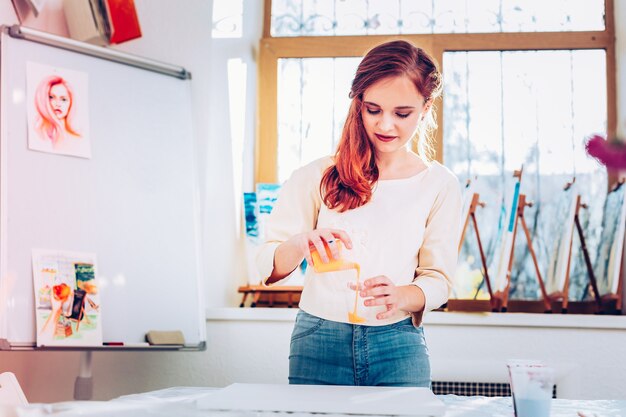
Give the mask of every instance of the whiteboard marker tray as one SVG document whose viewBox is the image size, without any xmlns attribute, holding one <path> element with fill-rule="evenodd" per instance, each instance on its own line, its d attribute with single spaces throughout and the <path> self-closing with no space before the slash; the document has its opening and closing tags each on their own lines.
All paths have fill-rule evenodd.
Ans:
<svg viewBox="0 0 626 417">
<path fill-rule="evenodd" d="M 388 416 L 393 415 L 399 416 L 432 417 L 444 416 L 446 405 L 427 388 L 407 387 L 324 386 L 312 385 L 259 384 L 248 384 L 236 383 L 197 401 L 198 408 L 206 410 L 292 412 Z"/>
</svg>

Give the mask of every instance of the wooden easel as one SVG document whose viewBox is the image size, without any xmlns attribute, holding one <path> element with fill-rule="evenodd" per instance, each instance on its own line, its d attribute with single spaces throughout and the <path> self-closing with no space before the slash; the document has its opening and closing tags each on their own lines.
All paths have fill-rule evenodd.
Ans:
<svg viewBox="0 0 626 417">
<path fill-rule="evenodd" d="M 516 235 L 518 221 L 520 221 L 526 237 L 527 245 L 533 261 L 533 263 L 542 295 L 542 299 L 546 313 L 551 313 L 552 309 L 550 299 L 546 292 L 545 285 L 540 272 L 537 259 L 532 244 L 532 240 L 524 216 L 524 211 L 526 207 L 532 207 L 534 203 L 526 200 L 526 195 L 520 193 L 513 233 L 512 246 L 507 271 L 507 282 L 505 290 L 501 295 L 501 311 L 506 313 L 508 305 L 508 299 L 511 281 L 511 273 L 514 260 L 514 255 Z"/>
<path fill-rule="evenodd" d="M 576 224 L 581 241 L 581 245 L 583 249 L 583 253 L 587 267 L 590 283 L 593 292 L 596 308 L 596 313 L 614 313 L 621 314 L 623 301 L 622 299 L 624 280 L 624 274 L 623 263 L 626 252 L 626 245 L 622 247 L 622 252 L 619 257 L 620 267 L 620 271 L 616 293 L 611 293 L 600 296 L 597 285 L 597 281 L 589 258 L 588 251 L 584 242 L 583 232 L 577 215 L 576 218 Z M 612 187 L 611 192 L 616 191 L 625 184 L 626 178 L 622 178 Z M 614 302 L 614 311 L 610 310 Z M 582 208 L 587 208 L 586 205 L 581 205 Z"/>
<path fill-rule="evenodd" d="M 595 302 L 595 313 L 600 312 L 602 308 L 602 301 L 598 290 L 597 283 L 587 247 L 582 226 L 581 225 L 579 215 L 581 209 L 586 209 L 589 207 L 585 204 L 581 203 L 581 197 L 579 194 L 576 200 L 575 223 L 587 271 L 589 280 L 589 285 L 591 286 Z M 569 285 L 570 266 L 572 253 L 572 246 L 570 243 L 570 249 L 566 280 L 566 284 L 564 290 L 563 313 L 567 312 L 568 299 L 567 301 Z"/>
<path fill-rule="evenodd" d="M 506 286 L 504 290 L 495 294 L 495 298 L 496 308 L 503 312 L 507 312 L 511 279 L 511 275 L 514 259 L 515 245 L 517 228 L 520 221 L 526 237 L 527 245 L 531 255 L 542 295 L 543 303 L 545 308 L 544 312 L 548 313 L 552 313 L 551 303 L 546 291 L 544 283 L 539 268 L 537 259 L 532 244 L 532 240 L 524 216 L 524 211 L 526 207 L 532 207 L 534 203 L 526 200 L 526 195 L 520 193 L 517 203 L 516 212 L 512 234 L 512 240 L 506 275 Z M 523 168 L 518 171 L 514 171 L 513 177 L 519 178 L 521 184 Z"/>
<path fill-rule="evenodd" d="M 565 275 L 565 280 L 563 286 L 560 291 L 553 292 L 548 295 L 550 301 L 561 301 L 561 313 L 565 314 L 567 312 L 569 301 L 569 288 L 572 252 L 573 244 L 573 232 L 568 243 L 568 256 Z M 581 208 L 587 208 L 587 206 L 581 203 L 581 196 L 577 194 L 576 198 L 574 220 L 572 227 L 576 226 L 579 234 L 581 244 L 588 270 L 593 274 L 590 260 L 586 247 L 579 220 L 579 213 Z M 562 191 L 567 191 L 572 187 L 575 182 L 575 178 L 570 182 L 566 183 Z M 595 279 L 593 279 L 594 291 L 597 292 L 597 288 L 595 283 Z"/>
<path fill-rule="evenodd" d="M 577 195 L 575 204 L 574 223 L 579 239 L 581 251 L 583 255 L 584 260 L 587 271 L 589 282 L 594 299 L 594 305 L 593 312 L 598 313 L 602 312 L 603 308 L 603 303 L 598 290 L 597 282 L 584 235 L 583 229 L 580 220 L 580 215 L 581 209 L 588 209 L 587 204 L 582 203 L 580 195 Z M 568 312 L 569 300 L 569 290 L 573 243 L 573 234 L 569 243 L 569 247 L 565 281 L 562 290 L 558 292 L 549 295 L 553 301 L 561 301 L 561 309 L 564 314 Z M 616 297 L 617 309 L 621 309 L 621 297 Z M 565 191 L 574 183 L 567 183 Z M 618 288 L 621 288 L 621 279 Z"/>
<path fill-rule="evenodd" d="M 492 288 L 488 273 L 488 268 L 476 219 L 476 211 L 477 207 L 484 207 L 485 203 L 480 201 L 479 193 L 473 193 L 467 216 L 464 222 L 458 247 L 458 252 L 460 253 L 469 221 L 471 218 L 476 237 L 484 273 L 484 278 L 488 291 L 490 304 L 492 311 L 496 311 L 496 306 Z"/>
</svg>

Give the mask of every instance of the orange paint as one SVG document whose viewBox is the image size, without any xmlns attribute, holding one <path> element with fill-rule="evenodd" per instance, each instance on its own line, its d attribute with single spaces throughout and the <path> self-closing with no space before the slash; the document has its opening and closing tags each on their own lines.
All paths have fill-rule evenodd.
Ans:
<svg viewBox="0 0 626 417">
<path fill-rule="evenodd" d="M 316 273 L 334 272 L 344 270 L 355 269 L 357 278 L 356 282 L 355 299 L 353 310 L 354 311 L 348 312 L 348 322 L 355 324 L 363 323 L 367 320 L 363 317 L 359 316 L 357 311 L 360 285 L 359 286 L 360 272 L 360 265 L 357 263 L 344 260 L 341 256 L 342 245 L 340 240 L 336 240 L 335 243 L 339 252 L 339 258 L 334 260 L 332 253 L 327 243 L 324 241 L 324 246 L 329 262 L 323 262 L 318 252 L 314 246 L 311 246 L 311 254 L 313 262 L 313 268 Z"/>
</svg>

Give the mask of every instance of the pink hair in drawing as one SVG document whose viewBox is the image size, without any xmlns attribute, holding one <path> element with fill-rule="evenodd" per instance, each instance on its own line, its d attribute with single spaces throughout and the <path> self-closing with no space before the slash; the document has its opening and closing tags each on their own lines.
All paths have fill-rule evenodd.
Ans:
<svg viewBox="0 0 626 417">
<path fill-rule="evenodd" d="M 35 93 L 35 107 L 37 112 L 35 123 L 36 128 L 44 139 L 49 139 L 54 147 L 63 137 L 67 133 L 76 136 L 81 136 L 76 130 L 72 123 L 75 114 L 74 97 L 73 91 L 71 87 L 64 78 L 56 75 L 52 75 L 45 78 L 40 82 Z"/>
</svg>

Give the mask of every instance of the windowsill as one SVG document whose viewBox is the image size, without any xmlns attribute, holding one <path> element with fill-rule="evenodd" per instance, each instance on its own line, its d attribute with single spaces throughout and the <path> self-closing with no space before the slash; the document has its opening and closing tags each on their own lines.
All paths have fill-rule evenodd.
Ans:
<svg viewBox="0 0 626 417">
<path fill-rule="evenodd" d="M 473 313 L 451 312 L 430 312 L 424 318 L 424 325 L 449 326 L 482 326 L 505 327 L 563 328 L 596 329 L 605 329 L 626 330 L 626 316 L 588 315 L 564 314 L 503 313 Z M 206 321 L 255 321 L 294 322 L 298 308 L 240 308 L 236 307 L 228 308 L 206 308 Z"/>
<path fill-rule="evenodd" d="M 252 308 L 248 307 L 241 308 L 237 307 L 226 307 L 222 308 L 206 308 L 206 317 L 207 321 L 261 321 L 294 322 L 298 308 L 274 308 L 256 307 Z"/>
</svg>

